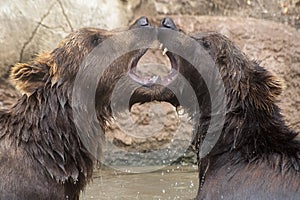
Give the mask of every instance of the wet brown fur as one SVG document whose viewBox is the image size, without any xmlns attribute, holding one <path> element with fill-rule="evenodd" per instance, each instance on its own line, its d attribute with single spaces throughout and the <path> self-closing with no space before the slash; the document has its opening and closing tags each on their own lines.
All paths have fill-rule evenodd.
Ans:
<svg viewBox="0 0 300 200">
<path fill-rule="evenodd" d="M 296 140 L 297 133 L 289 129 L 285 124 L 279 108 L 276 104 L 278 97 L 282 92 L 281 80 L 259 65 L 259 63 L 251 60 L 225 36 L 214 32 L 193 34 L 189 36 L 197 41 L 201 46 L 202 50 L 207 52 L 213 60 L 221 75 L 225 90 L 226 98 L 226 108 L 225 123 L 217 143 L 206 157 L 199 159 L 199 187 L 197 199 L 298 199 L 300 195 L 300 142 Z M 184 59 L 175 55 L 180 67 L 180 71 L 186 78 L 193 88 L 197 96 L 201 113 L 194 143 L 200 156 L 199 150 L 206 134 L 211 117 L 216 113 L 211 113 L 211 104 L 208 90 L 202 77 L 192 65 Z M 135 103 L 155 100 L 171 102 L 174 106 L 179 106 L 177 99 L 171 92 L 161 86 L 152 90 L 148 88 L 137 89 L 132 98 Z M 183 44 L 182 48 L 188 51 L 190 47 Z M 182 105 L 189 111 L 189 105 Z"/>
<path fill-rule="evenodd" d="M 88 54 L 99 44 L 107 38 L 115 34 L 115 32 L 91 28 L 85 28 L 72 33 L 63 40 L 56 49 L 51 52 L 41 54 L 33 61 L 27 64 L 21 63 L 16 65 L 12 68 L 10 78 L 17 88 L 24 94 L 10 110 L 0 110 L 0 199 L 9 200 L 32 199 L 47 199 L 51 200 L 68 199 L 79 199 L 80 192 L 92 178 L 92 172 L 96 158 L 83 144 L 80 138 L 77 130 L 74 123 L 72 103 L 72 92 L 74 81 L 81 63 Z M 111 115 L 109 105 L 111 90 L 116 82 L 128 69 L 129 63 L 136 57 L 141 55 L 141 51 L 130 52 L 113 62 L 100 78 L 96 95 L 97 117 L 101 127 L 104 128 Z M 95 147 L 101 149 L 100 143 Z M 94 140 L 100 141 L 99 137 Z"/>
<path fill-rule="evenodd" d="M 296 140 L 297 133 L 289 129 L 285 124 L 279 108 L 276 104 L 278 96 L 282 93 L 282 87 L 281 80 L 259 65 L 259 63 L 251 60 L 226 37 L 217 33 L 206 33 L 191 36 L 207 48 L 208 51 L 215 61 L 223 80 L 227 97 L 225 122 L 222 134 L 217 143 L 208 156 L 199 161 L 200 177 L 200 186 L 198 194 L 198 199 L 214 199 L 218 198 L 231 199 L 297 199 L 300 195 L 300 142 Z M 198 132 L 198 138 L 206 133 Z M 201 145 L 200 139 L 196 144 Z"/>
</svg>

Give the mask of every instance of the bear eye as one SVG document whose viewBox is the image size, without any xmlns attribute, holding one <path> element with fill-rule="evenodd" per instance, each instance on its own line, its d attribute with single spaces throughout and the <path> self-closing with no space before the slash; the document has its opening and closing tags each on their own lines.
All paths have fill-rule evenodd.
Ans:
<svg viewBox="0 0 300 200">
<path fill-rule="evenodd" d="M 91 39 L 92 44 L 95 46 L 96 46 L 101 43 L 102 39 L 102 37 L 98 35 L 93 35 Z"/>
<path fill-rule="evenodd" d="M 209 49 L 211 45 L 209 41 L 205 40 L 203 40 L 202 43 L 203 47 L 207 49 Z"/>
</svg>

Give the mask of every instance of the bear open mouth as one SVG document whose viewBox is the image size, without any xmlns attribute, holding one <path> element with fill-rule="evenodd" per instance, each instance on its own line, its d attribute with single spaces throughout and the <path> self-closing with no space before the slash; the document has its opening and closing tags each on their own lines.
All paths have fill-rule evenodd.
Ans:
<svg viewBox="0 0 300 200">
<path fill-rule="evenodd" d="M 140 84 L 144 86 L 148 86 L 149 87 L 155 84 L 159 84 L 164 86 L 168 86 L 170 84 L 177 78 L 179 71 L 179 66 L 173 54 L 174 53 L 169 52 L 168 49 L 161 44 L 159 48 L 162 51 L 162 55 L 165 56 L 165 55 L 168 57 L 171 64 L 171 69 L 167 75 L 163 76 L 154 75 L 152 76 L 142 76 L 137 73 L 137 65 L 140 59 L 144 54 L 141 55 L 136 58 L 132 63 L 130 68 L 129 75 L 131 79 Z"/>
</svg>

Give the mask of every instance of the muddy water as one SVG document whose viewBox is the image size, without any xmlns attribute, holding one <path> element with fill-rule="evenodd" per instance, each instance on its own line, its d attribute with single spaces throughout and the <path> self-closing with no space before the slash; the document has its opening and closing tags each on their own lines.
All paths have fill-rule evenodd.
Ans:
<svg viewBox="0 0 300 200">
<path fill-rule="evenodd" d="M 192 199 L 195 198 L 198 187 L 198 181 L 197 166 L 170 166 L 153 172 L 145 173 L 125 173 L 126 169 L 119 171 L 107 168 L 95 171 L 93 182 L 87 186 L 86 191 L 81 195 L 81 200 L 88 200 L 92 199 L 107 200 L 119 199 L 124 200 L 141 199 L 146 200 L 150 199 L 159 200 Z M 148 171 L 146 169 L 138 171 Z"/>
</svg>

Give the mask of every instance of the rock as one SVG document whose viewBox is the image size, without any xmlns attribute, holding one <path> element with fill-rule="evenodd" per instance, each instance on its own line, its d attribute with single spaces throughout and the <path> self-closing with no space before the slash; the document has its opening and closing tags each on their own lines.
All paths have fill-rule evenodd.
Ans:
<svg viewBox="0 0 300 200">
<path fill-rule="evenodd" d="M 0 23 L 1 27 L 0 38 L 0 43 L 2 47 L 0 50 L 0 76 L 7 72 L 8 68 L 18 62 L 26 62 L 40 52 L 46 50 L 54 49 L 60 40 L 73 30 L 84 27 L 97 27 L 111 29 L 128 26 L 129 21 L 133 18 L 132 10 L 140 4 L 140 0 L 132 0 L 127 3 L 125 1 L 115 0 L 105 1 L 101 2 L 97 1 L 65 0 L 51 0 L 47 1 L 41 0 L 35 1 L 3 1 L 0 5 Z"/>
<path fill-rule="evenodd" d="M 152 102 L 139 105 L 134 105 L 130 114 L 120 114 L 120 116 L 116 116 L 114 121 L 111 125 L 108 130 L 105 131 L 106 139 L 112 143 L 107 145 L 104 152 L 104 164 L 113 166 L 134 165 L 140 166 L 145 165 L 158 165 L 169 164 L 176 161 L 178 159 L 188 150 L 192 139 L 192 123 L 187 115 L 177 114 L 175 109 L 171 104 L 164 102 Z"/>
<path fill-rule="evenodd" d="M 234 1 L 230 0 L 212 0 L 208 1 L 200 0 L 154 0 L 152 1 L 147 1 L 140 6 L 139 10 L 143 10 L 144 12 L 149 13 L 149 16 L 153 16 L 153 13 L 157 13 L 163 15 L 192 15 L 197 16 L 201 15 L 220 16 L 231 16 L 247 18 L 252 17 L 252 18 L 273 20 L 274 21 L 279 22 L 293 26 L 300 29 L 300 2 L 297 0 L 280 2 L 276 1 L 272 1 L 250 0 L 238 0 Z"/>
</svg>

